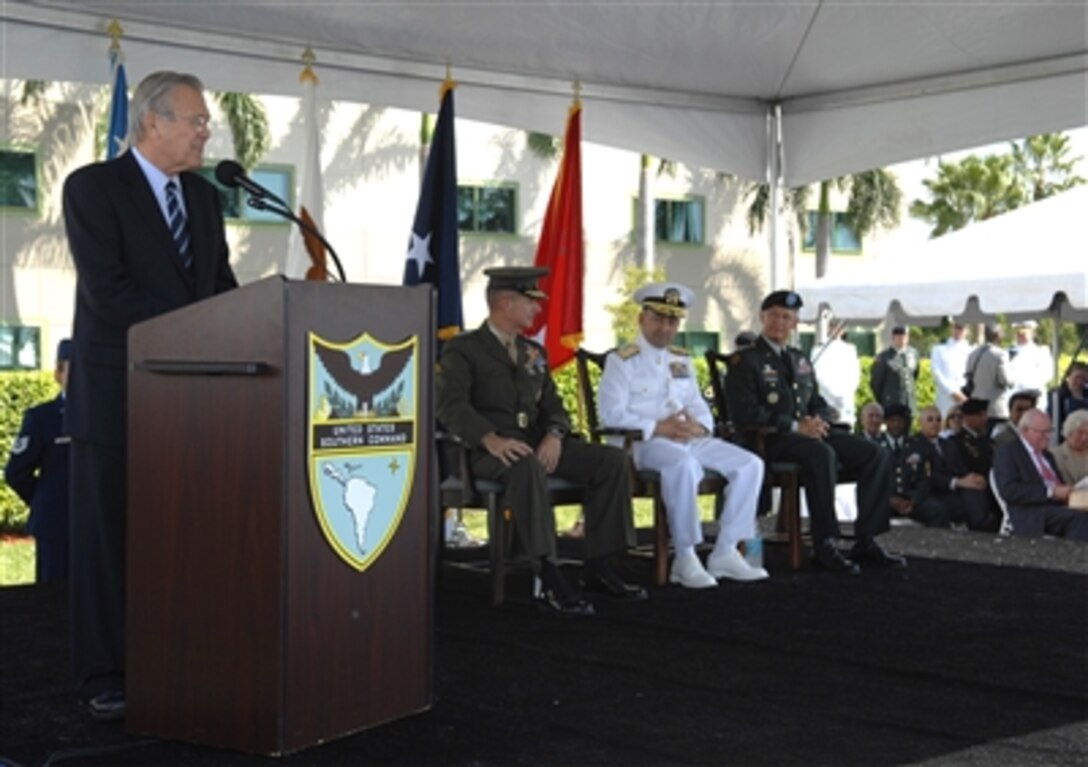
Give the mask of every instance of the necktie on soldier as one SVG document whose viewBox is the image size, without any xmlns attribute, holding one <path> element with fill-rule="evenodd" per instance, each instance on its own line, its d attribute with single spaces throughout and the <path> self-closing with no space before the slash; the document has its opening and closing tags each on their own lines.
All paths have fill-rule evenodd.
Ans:
<svg viewBox="0 0 1088 767">
<path fill-rule="evenodd" d="M 179 259 L 186 270 L 190 269 L 192 264 L 192 257 L 189 252 L 191 239 L 185 214 L 181 206 L 178 187 L 176 181 L 170 180 L 165 186 L 168 220 L 168 224 L 178 252 Z"/>
<path fill-rule="evenodd" d="M 783 349 L 780 354 L 781 359 L 787 373 L 787 378 L 790 383 L 792 383 L 794 379 L 794 372 L 791 358 L 787 350 Z"/>
</svg>

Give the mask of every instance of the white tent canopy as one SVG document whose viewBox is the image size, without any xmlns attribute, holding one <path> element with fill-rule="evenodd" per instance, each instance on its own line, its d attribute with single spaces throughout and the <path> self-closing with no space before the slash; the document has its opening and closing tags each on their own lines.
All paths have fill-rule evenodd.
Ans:
<svg viewBox="0 0 1088 767">
<path fill-rule="evenodd" d="M 212 89 L 298 95 L 299 56 L 306 45 L 314 47 L 324 96 L 427 111 L 437 108 L 437 85 L 448 69 L 459 83 L 457 115 L 551 134 L 560 134 L 574 79 L 581 83 L 586 139 L 764 181 L 775 171 L 788 187 L 951 150 L 1088 124 L 1088 6 L 1082 2 L 993 3 L 986 0 L 935 2 L 808 0 L 692 3 L 686 0 L 553 2 L 502 0 L 411 2 L 319 2 L 171 0 L 5 0 L 0 5 L 4 77 L 106 82 L 106 26 L 112 16 L 125 27 L 123 47 L 133 82 L 153 69 L 168 68 L 197 72 Z"/>
<path fill-rule="evenodd" d="M 845 280 L 823 279 L 798 287 L 805 303 L 800 318 L 814 321 L 821 305 L 828 306 L 834 315 L 855 324 L 876 323 L 890 316 L 905 323 L 934 324 L 946 315 L 977 322 L 1003 313 L 1011 319 L 1026 319 L 1055 314 L 1061 319 L 1088 322 L 1088 238 L 1084 230 L 1084 218 L 1088 210 L 1088 186 L 1083 186 L 930 240 L 907 261 L 877 263 Z"/>
</svg>

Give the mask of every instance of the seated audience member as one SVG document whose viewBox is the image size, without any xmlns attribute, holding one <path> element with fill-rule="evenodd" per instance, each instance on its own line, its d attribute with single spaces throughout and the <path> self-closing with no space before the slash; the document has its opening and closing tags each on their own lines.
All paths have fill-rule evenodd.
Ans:
<svg viewBox="0 0 1088 767">
<path fill-rule="evenodd" d="M 737 334 L 734 340 L 734 349 L 738 351 L 748 347 L 754 345 L 759 335 L 752 331 L 742 331 Z"/>
<path fill-rule="evenodd" d="M 1065 484 L 1075 484 L 1088 475 L 1088 410 L 1078 410 L 1069 414 L 1062 428 L 1064 441 L 1051 451 L 1059 470 L 1059 474 Z"/>
<path fill-rule="evenodd" d="M 1051 418 L 1056 424 L 1061 433 L 1064 433 L 1063 426 L 1066 418 L 1073 412 L 1080 410 L 1088 409 L 1088 363 L 1080 361 L 1075 361 L 1070 366 L 1065 378 L 1060 386 L 1048 392 L 1048 411 Z"/>
<path fill-rule="evenodd" d="M 960 404 L 955 404 L 949 410 L 944 419 L 942 430 L 940 434 L 941 438 L 948 438 L 952 436 L 960 430 L 962 426 L 962 413 Z"/>
<path fill-rule="evenodd" d="M 874 444 L 883 445 L 884 413 L 883 408 L 879 403 L 870 402 L 863 406 L 861 413 L 861 430 L 859 436 Z"/>
<path fill-rule="evenodd" d="M 1009 441 L 1016 439 L 1018 435 L 1016 428 L 1022 415 L 1029 410 L 1037 406 L 1039 395 L 1038 391 L 1029 389 L 1015 392 L 1009 399 L 1009 422 L 997 425 L 992 433 L 995 449 Z"/>
<path fill-rule="evenodd" d="M 912 421 L 912 414 L 910 408 L 902 404 L 894 403 L 887 406 L 884 411 L 885 431 L 882 436 L 881 445 L 889 451 L 892 457 L 894 466 L 901 456 L 910 435 L 910 429 Z"/>
<path fill-rule="evenodd" d="M 893 494 L 890 501 L 893 513 L 930 527 L 949 527 L 949 510 L 934 490 L 946 490 L 952 479 L 942 457 L 942 452 L 937 443 L 941 422 L 939 409 L 933 407 L 922 408 L 919 418 L 921 429 L 919 434 L 909 439 L 902 450 L 896 464 Z"/>
<path fill-rule="evenodd" d="M 675 550 L 669 581 L 693 589 L 716 587 L 719 577 L 748 582 L 768 578 L 766 569 L 751 566 L 737 548 L 739 542 L 753 537 L 764 473 L 763 461 L 756 454 L 713 436 L 714 419 L 697 383 L 690 352 L 672 344 L 694 295 L 688 287 L 676 283 L 652 283 L 637 290 L 633 299 L 640 305 L 638 338 L 609 354 L 599 384 L 598 402 L 601 422 L 604 427 L 636 430 L 643 438 L 632 446 L 635 467 L 660 472 L 660 486 Z M 720 509 L 718 538 L 704 568 L 695 549 L 704 540 L 697 496 L 698 485 L 709 467 L 725 477 L 729 483 Z"/>
<path fill-rule="evenodd" d="M 971 490 L 962 496 L 967 507 L 965 511 L 968 525 L 973 529 L 995 529 L 998 522 L 996 502 L 992 497 L 989 485 L 989 474 L 993 466 L 994 444 L 988 433 L 988 401 L 979 399 L 969 399 L 961 405 L 963 427 L 943 444 L 947 447 L 945 456 L 952 474 L 957 478 L 957 490 Z"/>
<path fill-rule="evenodd" d="M 1006 504 L 1013 534 L 1020 536 L 1039 536 L 1047 534 L 1080 541 L 1088 541 L 1088 513 L 1068 508 L 1068 501 L 1073 487 L 1062 482 L 1058 474 L 1058 468 L 1047 449 L 1052 429 L 1049 417 L 1042 410 L 1032 409 L 1023 415 L 1019 429 L 1019 439 L 1005 444 L 996 452 L 994 467 L 996 489 Z"/>
</svg>

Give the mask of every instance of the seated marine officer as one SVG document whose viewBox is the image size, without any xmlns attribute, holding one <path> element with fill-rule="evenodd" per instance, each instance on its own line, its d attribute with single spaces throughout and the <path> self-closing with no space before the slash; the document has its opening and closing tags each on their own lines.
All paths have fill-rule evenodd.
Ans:
<svg viewBox="0 0 1088 767">
<path fill-rule="evenodd" d="M 582 589 L 623 600 L 645 599 L 646 590 L 624 582 L 610 565 L 610 557 L 633 545 L 634 535 L 627 458 L 622 450 L 609 446 L 590 444 L 571 434 L 571 423 L 550 373 L 545 348 L 520 334 L 531 326 L 545 294 L 538 289 L 537 280 L 548 272 L 543 268 L 501 267 L 484 270 L 489 279 L 487 290 L 488 316 L 480 327 L 451 338 L 443 347 L 437 383 L 437 418 L 471 447 L 475 476 L 503 482 L 503 505 L 512 511 L 517 539 L 530 558 L 536 574 L 534 596 L 543 610 L 562 615 L 592 616 L 595 608 L 567 583 L 556 563 L 556 524 L 545 486 L 549 475 L 587 485 L 584 506 L 586 559 Z"/>
</svg>

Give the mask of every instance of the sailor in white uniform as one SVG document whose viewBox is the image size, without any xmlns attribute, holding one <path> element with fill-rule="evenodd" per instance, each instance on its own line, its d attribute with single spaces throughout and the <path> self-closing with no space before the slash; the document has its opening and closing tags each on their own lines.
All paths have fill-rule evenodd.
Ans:
<svg viewBox="0 0 1088 767">
<path fill-rule="evenodd" d="M 747 450 L 713 437 L 713 418 L 697 384 L 690 352 L 671 345 L 693 296 L 691 289 L 675 283 L 654 283 L 639 289 L 633 297 L 642 307 L 639 317 L 639 338 L 609 354 L 599 386 L 600 419 L 603 426 L 641 431 L 642 440 L 634 444 L 634 463 L 639 468 L 661 472 L 662 494 L 676 553 L 670 573 L 670 581 L 689 588 L 715 587 L 718 577 L 750 582 L 768 577 L 767 570 L 749 565 L 737 548 L 739 542 L 753 536 L 764 469 L 762 459 Z M 704 569 L 694 549 L 703 539 L 695 491 L 704 474 L 704 467 L 717 471 L 729 480 L 720 515 L 717 541 Z"/>
</svg>

